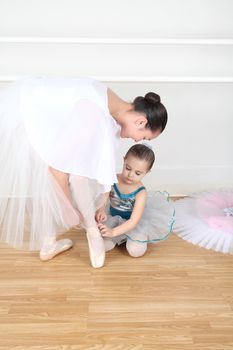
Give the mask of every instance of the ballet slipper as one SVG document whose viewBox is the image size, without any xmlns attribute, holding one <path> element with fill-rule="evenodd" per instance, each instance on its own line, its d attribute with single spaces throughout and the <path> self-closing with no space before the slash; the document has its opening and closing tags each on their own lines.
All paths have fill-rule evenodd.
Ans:
<svg viewBox="0 0 233 350">
<path fill-rule="evenodd" d="M 86 233 L 88 242 L 91 265 L 95 268 L 99 268 L 103 266 L 104 265 L 105 257 L 105 251 L 104 242 L 102 237 L 97 227 L 87 228 Z"/>
<path fill-rule="evenodd" d="M 48 246 L 41 249 L 40 254 L 40 259 L 43 261 L 51 260 L 53 258 L 57 255 L 69 249 L 73 246 L 73 242 L 69 239 L 61 239 L 63 240 L 56 241 L 51 245 Z"/>
</svg>

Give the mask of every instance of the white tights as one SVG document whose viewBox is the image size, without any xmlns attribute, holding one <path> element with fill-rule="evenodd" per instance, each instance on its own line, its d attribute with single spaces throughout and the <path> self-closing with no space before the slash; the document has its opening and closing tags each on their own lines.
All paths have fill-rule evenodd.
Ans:
<svg viewBox="0 0 233 350">
<path fill-rule="evenodd" d="M 140 257 L 144 255 L 147 250 L 147 243 L 141 243 L 133 241 L 129 239 L 127 239 L 126 244 L 126 248 L 130 256 L 135 257 Z M 117 243 L 110 239 L 105 238 L 107 239 L 104 239 L 105 249 L 106 252 L 113 249 Z"/>
<path fill-rule="evenodd" d="M 89 249 L 90 258 L 92 266 L 96 268 L 104 266 L 105 255 L 105 251 L 104 242 L 95 220 L 96 202 L 101 194 L 93 193 L 92 189 L 90 189 L 90 180 L 84 177 L 71 175 L 69 180 L 70 182 L 70 187 L 74 204 L 74 205 L 78 210 L 81 213 L 83 225 L 86 230 L 87 237 Z"/>
<path fill-rule="evenodd" d="M 126 246 L 126 248 L 130 256 L 135 257 L 139 257 L 144 255 L 147 250 L 147 243 L 140 243 L 133 241 L 132 241 L 129 239 L 127 239 Z"/>
<path fill-rule="evenodd" d="M 138 234 L 134 234 L 134 241 L 128 238 L 127 239 L 126 244 L 126 248 L 130 256 L 135 257 L 139 257 L 144 255 L 147 250 L 147 243 L 143 243 L 137 242 L 137 240 L 142 241 L 142 242 L 147 240 L 147 236 L 145 234 L 141 233 L 142 234 L 136 233 Z M 111 228 L 113 228 L 123 223 L 125 220 L 118 216 L 109 216 L 108 219 L 105 224 Z M 106 252 L 113 249 L 117 243 L 117 238 L 115 239 L 105 238 L 104 240 L 105 250 Z"/>
</svg>

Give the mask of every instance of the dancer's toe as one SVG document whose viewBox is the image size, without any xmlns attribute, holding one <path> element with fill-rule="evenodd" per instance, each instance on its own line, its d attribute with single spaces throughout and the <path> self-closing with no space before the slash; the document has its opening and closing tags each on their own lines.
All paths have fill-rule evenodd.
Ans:
<svg viewBox="0 0 233 350">
<path fill-rule="evenodd" d="M 51 259 L 57 255 L 69 249 L 73 246 L 73 242 L 69 239 L 64 239 L 57 241 L 53 244 L 45 248 L 40 251 L 40 258 L 42 261 L 46 261 Z"/>
<path fill-rule="evenodd" d="M 105 261 L 105 248 L 103 239 L 98 229 L 97 228 L 87 229 L 87 237 L 89 249 L 90 259 L 91 263 L 94 268 L 99 268 L 103 266 Z"/>
</svg>

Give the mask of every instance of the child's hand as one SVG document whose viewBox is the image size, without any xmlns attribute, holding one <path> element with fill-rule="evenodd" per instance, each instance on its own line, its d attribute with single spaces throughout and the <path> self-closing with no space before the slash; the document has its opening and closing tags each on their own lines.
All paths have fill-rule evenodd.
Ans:
<svg viewBox="0 0 233 350">
<path fill-rule="evenodd" d="M 110 228 L 105 225 L 101 224 L 99 224 L 98 227 L 100 231 L 102 236 L 105 237 L 114 237 L 113 233 L 113 229 Z"/>
<path fill-rule="evenodd" d="M 107 219 L 107 215 L 105 211 L 106 210 L 100 209 L 96 211 L 95 219 L 97 223 L 105 222 Z"/>
</svg>

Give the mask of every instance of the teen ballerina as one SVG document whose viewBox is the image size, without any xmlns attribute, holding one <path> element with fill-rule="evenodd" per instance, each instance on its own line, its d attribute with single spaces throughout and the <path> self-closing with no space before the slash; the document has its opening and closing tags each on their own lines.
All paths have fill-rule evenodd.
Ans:
<svg viewBox="0 0 233 350">
<path fill-rule="evenodd" d="M 85 228 L 88 242 L 91 264 L 95 269 L 104 265 L 105 255 L 104 242 L 95 220 L 95 210 L 102 205 L 101 199 L 104 193 L 109 192 L 111 185 L 117 181 L 115 169 L 115 156 L 120 138 L 130 138 L 136 141 L 144 139 L 150 140 L 159 136 L 167 125 L 167 112 L 158 95 L 152 92 L 135 98 L 133 102 L 127 102 L 101 83 L 91 78 L 65 78 L 40 76 L 38 77 L 29 77 L 14 83 L 0 91 L 0 240 L 14 247 L 39 251 L 41 260 L 48 260 L 72 247 L 72 241 L 68 239 L 57 240 L 60 234 L 77 225 Z"/>
</svg>

